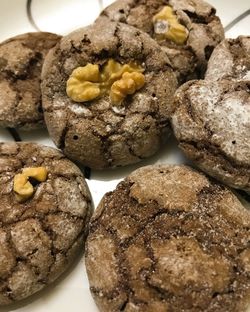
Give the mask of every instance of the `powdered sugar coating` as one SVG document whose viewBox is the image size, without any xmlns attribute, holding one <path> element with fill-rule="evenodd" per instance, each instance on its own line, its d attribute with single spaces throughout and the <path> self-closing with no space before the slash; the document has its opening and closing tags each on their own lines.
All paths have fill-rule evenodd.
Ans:
<svg viewBox="0 0 250 312">
<path fill-rule="evenodd" d="M 125 166 L 139 161 L 154 154 L 166 140 L 170 133 L 169 120 L 174 109 L 173 102 L 174 93 L 177 87 L 176 78 L 166 55 L 158 44 L 146 34 L 133 27 L 119 23 L 111 22 L 104 17 L 96 23 L 65 36 L 55 48 L 49 52 L 43 67 L 42 84 L 43 106 L 46 124 L 51 137 L 64 154 L 90 168 L 101 169 L 111 167 Z M 109 92 L 91 101 L 83 103 L 77 103 L 67 96 L 65 90 L 67 81 L 73 70 L 80 66 L 84 66 L 89 63 L 98 65 L 100 68 L 112 58 L 121 64 L 136 62 L 142 66 L 145 79 L 145 86 L 133 94 L 126 97 L 119 106 L 115 106 L 110 99 Z"/>
<path fill-rule="evenodd" d="M 86 246 L 86 266 L 92 294 L 100 311 L 105 312 L 116 311 L 135 312 L 178 312 L 183 311 L 196 312 L 200 311 L 213 312 L 244 312 L 249 302 L 250 287 L 249 264 L 249 236 L 250 214 L 230 190 L 209 180 L 202 174 L 186 166 L 167 165 L 144 166 L 132 173 L 118 185 L 115 190 L 106 194 L 99 205 L 92 218 Z"/>
<path fill-rule="evenodd" d="M 117 0 L 105 9 L 100 16 L 107 16 L 110 20 L 117 21 L 131 25 L 147 33 L 159 43 L 169 58 L 176 73 L 178 81 L 181 84 L 188 80 L 192 79 L 203 78 L 206 70 L 208 60 L 214 48 L 220 42 L 224 39 L 224 31 L 219 18 L 217 17 L 215 8 L 208 3 L 202 0 L 147 0 Z M 153 17 L 161 11 L 164 6 L 171 6 L 178 19 L 188 32 L 188 37 L 185 43 L 179 45 L 169 40 L 164 39 L 161 37 L 158 38 L 157 34 L 162 33 L 167 30 L 168 22 L 159 22 L 153 23 Z"/>
<path fill-rule="evenodd" d="M 27 130 L 44 127 L 43 115 L 41 107 L 41 102 L 40 79 L 43 62 L 46 55 L 51 48 L 59 41 L 61 37 L 55 34 L 44 32 L 35 32 L 31 33 L 27 33 L 13 37 L 1 43 L 0 44 L 0 123 L 0 127 L 7 127 L 20 128 Z"/>
<path fill-rule="evenodd" d="M 172 122 L 175 134 L 185 152 L 204 170 L 208 173 L 235 187 L 250 190 L 250 182 L 249 178 L 250 170 L 250 97 L 249 84 L 246 82 L 233 82 L 225 80 L 215 82 L 211 81 L 193 81 L 182 86 L 176 94 L 176 103 L 178 107 L 172 119 Z M 230 169 L 226 166 L 230 164 Z M 223 162 L 226 161 L 227 165 Z"/>
<path fill-rule="evenodd" d="M 208 66 L 205 78 L 211 80 L 228 79 L 232 79 L 238 81 L 242 80 L 249 81 L 250 79 L 250 37 L 244 36 L 240 36 L 235 39 L 226 39 L 221 42 L 215 49 L 212 54 L 208 63 Z"/>
<path fill-rule="evenodd" d="M 92 210 L 89 190 L 80 170 L 62 154 L 55 149 L 30 143 L 0 143 L 0 243 L 0 307 L 25 298 L 40 290 L 52 282 L 65 271 L 82 248 L 87 231 L 87 226 Z M 38 167 L 43 166 L 49 171 L 46 181 L 34 186 L 35 193 L 32 198 L 22 203 L 16 201 L 13 189 L 13 177 L 25 167 Z"/>
</svg>

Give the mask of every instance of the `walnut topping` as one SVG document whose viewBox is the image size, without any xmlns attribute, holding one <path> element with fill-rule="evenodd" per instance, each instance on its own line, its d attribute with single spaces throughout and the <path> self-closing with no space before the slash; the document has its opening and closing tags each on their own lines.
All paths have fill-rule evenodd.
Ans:
<svg viewBox="0 0 250 312">
<path fill-rule="evenodd" d="M 112 103 L 116 104 L 121 102 L 125 98 L 127 94 L 133 94 L 145 84 L 145 78 L 143 74 L 143 68 L 135 63 L 133 62 L 126 64 L 121 64 L 112 59 L 110 59 L 103 67 L 100 71 L 99 65 L 88 64 L 83 67 L 79 67 L 74 70 L 67 82 L 66 92 L 69 97 L 76 102 L 85 102 L 90 101 L 103 95 L 109 92 Z"/>
<path fill-rule="evenodd" d="M 83 67 L 79 67 L 74 70 L 71 75 L 67 82 L 67 95 L 71 98 L 76 102 L 82 102 L 89 101 L 94 99 L 100 95 L 100 88 L 96 82 L 100 81 L 100 76 L 99 69 L 98 65 L 88 64 Z"/>
<path fill-rule="evenodd" d="M 117 104 L 121 103 L 122 100 L 129 94 L 134 94 L 135 92 L 143 87 L 145 83 L 145 77 L 142 73 L 134 72 L 130 73 L 126 72 L 121 76 L 123 77 L 112 84 L 110 95 L 112 103 Z"/>
<path fill-rule="evenodd" d="M 173 10 L 170 6 L 165 6 L 162 10 L 153 17 L 154 31 L 158 39 L 168 39 L 180 45 L 185 43 L 188 37 L 189 32 L 188 31 L 183 25 L 182 26 L 178 20 L 178 19 Z"/>
<path fill-rule="evenodd" d="M 19 174 L 15 175 L 14 180 L 14 190 L 16 197 L 16 199 L 20 202 L 26 201 L 28 199 L 33 195 L 34 191 L 34 189 L 32 185 L 29 180 L 29 178 L 33 178 L 39 182 L 44 182 L 47 178 L 47 169 L 43 167 L 37 167 L 33 168 L 24 168 L 21 174 Z"/>
</svg>

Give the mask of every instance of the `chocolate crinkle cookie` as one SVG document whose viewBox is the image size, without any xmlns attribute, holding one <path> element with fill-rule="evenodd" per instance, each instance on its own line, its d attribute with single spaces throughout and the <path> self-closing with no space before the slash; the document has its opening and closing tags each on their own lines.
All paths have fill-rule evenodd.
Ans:
<svg viewBox="0 0 250 312">
<path fill-rule="evenodd" d="M 158 165 L 138 169 L 121 182 L 114 191 L 106 194 L 99 205 L 92 218 L 86 246 L 86 265 L 92 294 L 101 312 L 133 311 L 142 312 L 245 312 L 250 301 L 250 249 L 249 245 L 250 231 L 250 214 L 231 191 L 225 187 L 207 179 L 204 175 L 184 166 Z"/>
<path fill-rule="evenodd" d="M 175 97 L 176 110 L 172 118 L 172 126 L 180 147 L 184 152 L 197 166 L 208 174 L 228 185 L 235 188 L 250 192 L 250 81 L 243 81 L 221 80 L 217 81 L 203 80 L 188 82 L 179 88 Z"/>
<path fill-rule="evenodd" d="M 235 39 L 225 39 L 217 46 L 212 54 L 210 59 L 208 63 L 208 67 L 205 78 L 211 80 L 228 79 L 237 80 L 241 80 L 250 81 L 250 36 L 240 36 Z"/>
<path fill-rule="evenodd" d="M 45 119 L 50 135 L 58 147 L 69 157 L 89 167 L 99 169 L 110 167 L 122 166 L 135 163 L 154 154 L 166 140 L 170 130 L 170 117 L 174 109 L 173 104 L 173 97 L 177 86 L 177 82 L 168 58 L 157 43 L 146 34 L 135 28 L 121 23 L 111 22 L 106 18 L 102 18 L 99 22 L 85 28 L 76 31 L 63 38 L 48 54 L 44 63 L 42 78 L 42 90 Z"/>
<path fill-rule="evenodd" d="M 188 80 L 198 78 L 203 78 L 207 66 L 207 62 L 214 48 L 224 37 L 224 31 L 220 20 L 216 14 L 216 9 L 209 4 L 201 0 L 117 0 L 102 12 L 101 16 L 107 16 L 110 20 L 119 21 L 131 25 L 140 29 L 147 33 L 159 43 L 167 54 L 173 66 L 180 84 Z"/>
<path fill-rule="evenodd" d="M 24 130 L 30 130 L 36 128 L 40 128 L 44 126 L 41 99 L 40 85 L 42 65 L 46 54 L 59 40 L 60 36 L 51 33 L 43 32 L 28 33 L 17 36 L 0 43 L 0 127 L 6 127 L 21 128 Z"/>
<path fill-rule="evenodd" d="M 50 284 L 66 270 L 82 249 L 87 232 L 87 226 L 92 212 L 91 197 L 86 183 L 80 170 L 61 153 L 55 149 L 30 143 L 0 143 L 0 180 L 1 184 L 0 195 L 0 306 L 9 304 L 25 298 L 35 293 Z"/>
</svg>

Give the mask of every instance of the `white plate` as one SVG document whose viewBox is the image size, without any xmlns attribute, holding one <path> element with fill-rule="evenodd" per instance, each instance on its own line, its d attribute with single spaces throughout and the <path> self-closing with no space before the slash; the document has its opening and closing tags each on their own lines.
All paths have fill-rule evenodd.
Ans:
<svg viewBox="0 0 250 312">
<path fill-rule="evenodd" d="M 39 30 L 55 32 L 64 35 L 78 27 L 85 26 L 93 22 L 100 12 L 101 8 L 113 2 L 112 0 L 34 0 L 0 0 L 0 41 L 20 33 Z M 12 311 L 21 312 L 43 312 L 47 311 L 60 312 L 72 311 L 97 312 L 98 310 L 95 305 L 89 291 L 88 281 L 85 270 L 83 255 L 62 278 L 53 285 L 20 304 L 5 308 L 0 308 L 2 312 Z M 115 170 L 107 170 L 102 172 L 92 171 L 91 175 L 91 179 L 87 181 L 96 206 L 103 195 L 108 191 L 113 190 L 119 181 L 137 167 L 144 165 L 156 163 L 186 163 L 188 162 L 176 146 L 175 140 L 171 139 L 167 146 L 162 149 L 157 155 L 137 165 Z M 231 29 L 226 32 L 227 37 L 235 37 L 239 35 L 249 35 L 250 15 L 250 5 L 249 0 L 230 1 L 226 0 L 211 0 L 210 3 L 215 6 L 224 26 Z M 19 135 L 23 141 L 33 141 L 52 146 L 54 145 L 45 130 L 26 133 L 19 130 Z M 10 141 L 13 139 L 7 130 L 0 129 L 0 141 Z M 233 25 L 229 24 L 234 20 Z M 236 17 L 240 17 L 238 22 Z"/>
</svg>

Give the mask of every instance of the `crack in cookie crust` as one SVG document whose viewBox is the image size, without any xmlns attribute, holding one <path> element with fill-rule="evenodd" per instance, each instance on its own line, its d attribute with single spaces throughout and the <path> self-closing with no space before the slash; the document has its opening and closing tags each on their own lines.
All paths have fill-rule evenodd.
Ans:
<svg viewBox="0 0 250 312">
<path fill-rule="evenodd" d="M 214 50 L 208 63 L 208 68 L 206 74 L 206 79 L 217 81 L 215 80 L 225 79 L 237 81 L 243 80 L 248 81 L 250 80 L 250 36 L 240 36 L 235 39 L 226 39 L 221 42 Z"/>
<path fill-rule="evenodd" d="M 56 144 L 71 158 L 79 161 L 92 168 L 101 168 L 121 166 L 134 163 L 155 153 L 166 139 L 169 132 L 169 119 L 173 109 L 173 95 L 177 85 L 176 79 L 167 56 L 155 42 L 145 34 L 134 28 L 123 24 L 110 22 L 107 18 L 102 18 L 98 23 L 72 33 L 64 38 L 48 55 L 45 62 L 42 75 L 43 105 L 46 122 L 51 136 Z M 121 108 L 112 105 L 109 96 L 105 95 L 101 98 L 87 103 L 77 103 L 68 98 L 65 91 L 65 84 L 73 69 L 80 66 L 84 66 L 88 63 L 103 66 L 111 58 L 122 64 L 135 61 L 143 65 L 146 82 L 145 86 L 132 96 L 127 96 Z"/>
<path fill-rule="evenodd" d="M 99 19 L 103 17 L 107 17 L 112 21 L 121 22 L 135 27 L 147 33 L 159 43 L 168 56 L 176 73 L 179 83 L 181 84 L 188 80 L 200 78 L 204 77 L 205 71 L 207 66 L 207 62 L 213 50 L 216 46 L 224 37 L 224 31 L 219 18 L 215 15 L 217 11 L 211 5 L 203 1 L 177 0 L 138 0 L 118 0 L 103 10 Z M 152 21 L 153 17 L 162 10 L 166 6 L 172 7 L 176 13 L 180 22 L 189 30 L 189 38 L 185 44 L 180 45 L 168 40 L 157 40 L 154 31 L 154 25 Z"/>
<path fill-rule="evenodd" d="M 28 143 L 0 143 L 0 180 L 1 184 L 0 195 L 0 239 L 1 243 L 0 250 L 1 263 L 0 274 L 0 305 L 4 305 L 24 298 L 31 295 L 52 282 L 65 271 L 82 248 L 87 234 L 88 224 L 92 211 L 91 198 L 87 185 L 80 170 L 57 150 L 47 147 L 42 147 L 36 144 Z M 48 171 L 48 176 L 46 181 L 35 186 L 35 192 L 32 198 L 23 203 L 16 202 L 13 190 L 13 177 L 25 167 L 37 167 L 44 166 Z"/>
<path fill-rule="evenodd" d="M 61 37 L 55 34 L 42 32 L 36 33 L 28 33 L 14 37 L 5 41 L 0 44 L 0 87 L 2 100 L 0 102 L 0 127 L 6 127 L 21 128 L 25 130 L 36 128 L 40 128 L 44 126 L 41 98 L 40 83 L 42 66 L 45 56 L 52 47 L 58 42 Z"/>
<path fill-rule="evenodd" d="M 141 168 L 133 173 L 117 186 L 116 190 L 105 195 L 92 218 L 89 235 L 86 246 L 86 265 L 92 293 L 100 311 L 169 311 L 178 312 L 182 309 L 186 311 L 205 311 L 242 312 L 249 302 L 250 282 L 248 266 L 249 261 L 250 215 L 228 189 L 209 180 L 203 175 L 184 166 L 168 166 L 160 165 Z"/>
<path fill-rule="evenodd" d="M 220 81 L 207 80 L 201 81 L 194 80 L 185 84 L 176 92 L 175 99 L 176 109 L 172 117 L 172 124 L 174 132 L 180 146 L 187 156 L 194 161 L 196 165 L 210 175 L 232 187 L 250 192 L 250 165 L 249 161 L 250 153 L 249 137 L 250 129 L 250 86 L 248 81 L 234 81 L 221 79 Z"/>
</svg>

